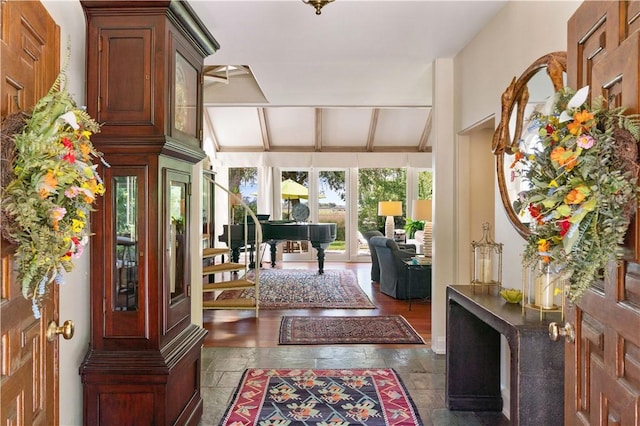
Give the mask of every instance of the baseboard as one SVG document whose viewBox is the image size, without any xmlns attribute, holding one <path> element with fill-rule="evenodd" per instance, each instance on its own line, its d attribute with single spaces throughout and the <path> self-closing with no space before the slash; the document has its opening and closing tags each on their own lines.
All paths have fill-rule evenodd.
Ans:
<svg viewBox="0 0 640 426">
<path fill-rule="evenodd" d="M 434 339 L 436 340 L 432 339 L 432 348 L 433 352 L 437 354 L 442 355 L 446 354 L 446 338 L 443 336 L 439 336 Z"/>
</svg>

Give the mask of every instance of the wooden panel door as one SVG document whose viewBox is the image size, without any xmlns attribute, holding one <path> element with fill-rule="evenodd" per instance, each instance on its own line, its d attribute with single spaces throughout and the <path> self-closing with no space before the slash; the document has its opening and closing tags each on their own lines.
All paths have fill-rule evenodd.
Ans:
<svg viewBox="0 0 640 426">
<path fill-rule="evenodd" d="M 612 262 L 607 269 L 604 282 L 597 283 L 577 304 L 568 310 L 566 318 L 575 328 L 575 342 L 565 344 L 565 425 L 640 425 L 640 266 L 639 221 L 637 213 L 627 236 L 625 260 L 618 263 Z M 638 22 L 639 2 L 618 1 L 598 2 L 587 1 L 581 5 L 569 22 L 568 43 L 568 84 L 576 89 L 587 85 L 591 86 L 591 98 L 601 95 L 613 106 L 624 105 L 629 113 L 637 113 L 639 104 L 640 34 L 637 30 Z"/>
<path fill-rule="evenodd" d="M 16 278 L 12 248 L 6 241 L 0 241 L 2 252 L 0 267 L 0 344 L 1 348 L 0 363 L 1 408 L 0 421 L 5 425 L 54 425 L 58 423 L 58 388 L 57 339 L 52 342 L 46 340 L 45 331 L 50 321 L 57 320 L 57 290 L 54 285 L 51 299 L 42 310 L 42 317 L 38 320 L 34 319 L 30 302 L 24 298 Z M 0 34 L 1 78 L 0 101 L 2 117 L 23 110 L 28 111 L 49 89 L 59 71 L 59 28 L 39 1 L 0 1 Z"/>
</svg>

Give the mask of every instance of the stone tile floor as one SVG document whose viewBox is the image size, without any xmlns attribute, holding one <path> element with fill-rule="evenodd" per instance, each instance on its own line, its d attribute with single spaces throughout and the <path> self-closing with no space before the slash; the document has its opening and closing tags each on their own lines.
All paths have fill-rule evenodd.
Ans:
<svg viewBox="0 0 640 426">
<path fill-rule="evenodd" d="M 510 424 L 500 413 L 462 412 L 448 411 L 445 406 L 444 396 L 445 386 L 445 356 L 437 355 L 429 349 L 388 349 L 369 346 L 337 347 L 292 346 L 271 348 L 236 348 L 220 347 L 202 348 L 202 380 L 201 387 L 204 403 L 204 411 L 200 426 L 218 425 L 246 368 L 394 368 L 400 376 L 414 401 L 424 425 L 431 426 L 500 426 Z"/>
</svg>

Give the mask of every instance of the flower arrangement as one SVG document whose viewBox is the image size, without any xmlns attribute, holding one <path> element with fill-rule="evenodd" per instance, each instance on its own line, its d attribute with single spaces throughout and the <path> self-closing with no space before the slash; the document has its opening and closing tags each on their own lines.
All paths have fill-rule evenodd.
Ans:
<svg viewBox="0 0 640 426">
<path fill-rule="evenodd" d="M 39 319 L 42 303 L 48 292 L 49 285 L 54 282 L 63 283 L 63 271 L 72 271 L 73 259 L 79 257 L 88 241 L 88 216 L 96 197 L 104 193 L 105 187 L 91 160 L 102 157 L 91 144 L 90 136 L 100 130 L 99 125 L 83 110 L 78 108 L 68 91 L 61 87 L 65 80 L 65 75 L 62 71 L 47 94 L 39 100 L 19 132 L 13 138 L 16 152 L 13 161 L 13 178 L 3 192 L 2 205 L 8 239 L 17 245 L 15 256 L 19 280 L 24 298 L 31 299 L 34 316 Z"/>
<path fill-rule="evenodd" d="M 528 189 L 520 193 L 514 207 L 523 214 L 527 210 L 532 219 L 532 234 L 529 238 L 523 256 L 524 266 L 530 267 L 539 261 L 548 268 L 552 265 L 561 267 L 563 276 L 569 280 L 569 300 L 576 301 L 600 277 L 607 262 L 622 255 L 620 248 L 637 204 L 638 185 L 637 142 L 640 137 L 640 117 L 636 115 L 624 115 L 624 107 L 606 109 L 602 98 L 595 99 L 591 108 L 586 104 L 589 86 L 574 92 L 567 88 L 558 91 L 544 106 L 544 110 L 532 114 L 515 156 L 515 160 L 511 166 L 515 174 L 521 176 Z"/>
</svg>

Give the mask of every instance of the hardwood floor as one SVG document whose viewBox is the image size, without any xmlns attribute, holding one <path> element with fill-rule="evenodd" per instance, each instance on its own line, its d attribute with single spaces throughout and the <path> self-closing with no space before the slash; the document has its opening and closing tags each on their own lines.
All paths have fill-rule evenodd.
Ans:
<svg viewBox="0 0 640 426">
<path fill-rule="evenodd" d="M 398 300 L 380 293 L 377 283 L 371 283 L 370 278 L 371 263 L 325 262 L 325 269 L 348 269 L 354 272 L 361 287 L 375 305 L 376 309 L 309 309 L 287 310 L 259 310 L 259 318 L 255 318 L 254 312 L 250 310 L 205 310 L 203 316 L 204 328 L 209 331 L 204 343 L 204 347 L 278 347 L 278 336 L 280 323 L 282 315 L 313 316 L 347 316 L 402 315 L 422 337 L 430 349 L 431 329 L 431 303 L 414 300 L 409 311 L 408 300 Z M 317 264 L 313 262 L 287 262 L 276 265 L 277 268 L 290 269 L 297 269 L 316 268 Z M 408 345 L 369 345 L 390 348 L 398 348 L 425 347 L 425 345 Z"/>
</svg>

